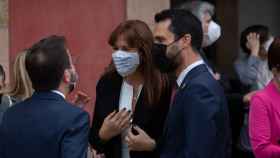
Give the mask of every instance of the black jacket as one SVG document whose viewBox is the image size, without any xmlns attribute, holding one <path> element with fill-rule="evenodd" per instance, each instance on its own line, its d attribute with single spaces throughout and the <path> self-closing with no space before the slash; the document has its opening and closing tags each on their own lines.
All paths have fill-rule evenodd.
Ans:
<svg viewBox="0 0 280 158">
<path fill-rule="evenodd" d="M 90 131 L 90 136 L 89 140 L 91 145 L 96 149 L 98 153 L 104 153 L 107 158 L 121 158 L 121 137 L 120 135 L 113 138 L 109 141 L 105 143 L 100 140 L 98 133 L 106 116 L 115 110 L 119 110 L 119 98 L 122 84 L 123 80 L 122 77 L 115 73 L 116 74 L 106 75 L 102 76 L 97 85 L 96 90 L 96 100 L 93 120 L 92 127 Z M 151 137 L 156 140 L 157 144 L 159 144 L 162 134 L 164 125 L 170 102 L 171 94 L 171 88 L 167 88 L 163 93 L 159 102 L 158 105 L 146 105 L 144 102 L 144 95 L 142 90 L 139 97 L 133 117 L 133 124 L 137 125 L 147 133 Z M 159 157 L 159 153 L 155 150 L 151 152 L 130 152 L 131 158 L 155 158 Z"/>
</svg>

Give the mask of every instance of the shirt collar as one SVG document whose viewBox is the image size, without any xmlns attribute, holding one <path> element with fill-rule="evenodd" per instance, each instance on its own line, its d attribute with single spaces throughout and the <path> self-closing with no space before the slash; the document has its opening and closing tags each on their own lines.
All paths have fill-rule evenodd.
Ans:
<svg viewBox="0 0 280 158">
<path fill-rule="evenodd" d="M 180 74 L 177 79 L 177 83 L 178 87 L 180 87 L 184 79 L 191 70 L 198 66 L 205 63 L 204 62 L 203 60 L 199 60 L 195 62 L 184 69 Z"/>
<path fill-rule="evenodd" d="M 51 92 L 55 93 L 61 96 L 65 99 L 66 98 L 64 94 L 61 92 L 57 90 L 51 90 Z"/>
</svg>

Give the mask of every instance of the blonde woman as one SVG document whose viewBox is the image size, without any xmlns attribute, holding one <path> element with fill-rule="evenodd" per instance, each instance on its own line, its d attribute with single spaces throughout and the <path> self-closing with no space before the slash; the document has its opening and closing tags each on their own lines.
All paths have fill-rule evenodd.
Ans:
<svg viewBox="0 0 280 158">
<path fill-rule="evenodd" d="M 13 68 L 14 82 L 11 84 L 9 89 L 7 90 L 4 89 L 3 91 L 3 95 L 0 107 L 0 123 L 1 125 L 3 115 L 6 110 L 11 106 L 14 104 L 24 100 L 32 95 L 33 92 L 31 80 L 30 80 L 25 67 L 25 61 L 26 51 L 22 51 L 24 52 L 19 53 L 16 58 L 14 64 Z"/>
<path fill-rule="evenodd" d="M 13 84 L 11 84 L 10 89 L 8 92 L 8 94 L 11 98 L 13 104 L 24 100 L 32 95 L 33 91 L 32 84 L 27 72 L 26 69 L 25 65 L 26 51 L 22 51 L 24 52 L 19 53 L 16 58 L 14 64 L 13 70 L 14 80 Z"/>
<path fill-rule="evenodd" d="M 4 69 L 2 65 L 0 65 L 0 124 L 1 124 L 4 111 L 8 108 L 9 104 L 10 100 L 9 102 L 9 96 L 8 98 L 5 94 L 4 96 L 5 85 L 5 81 L 6 75 Z"/>
</svg>

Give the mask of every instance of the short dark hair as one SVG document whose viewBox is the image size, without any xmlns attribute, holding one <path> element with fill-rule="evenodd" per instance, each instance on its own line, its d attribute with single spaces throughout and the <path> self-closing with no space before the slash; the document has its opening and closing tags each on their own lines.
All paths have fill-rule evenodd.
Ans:
<svg viewBox="0 0 280 158">
<path fill-rule="evenodd" d="M 245 53 L 249 55 L 251 53 L 249 49 L 248 49 L 246 45 L 247 41 L 247 36 L 251 33 L 256 33 L 260 35 L 260 43 L 261 45 L 265 43 L 269 38 L 269 28 L 267 26 L 263 25 L 253 25 L 248 27 L 243 31 L 242 31 L 240 39 L 240 44 L 241 48 L 243 51 Z"/>
<path fill-rule="evenodd" d="M 170 23 L 169 30 L 173 33 L 174 33 L 176 39 L 180 38 L 186 34 L 190 34 L 191 36 L 192 42 L 191 40 L 192 47 L 193 47 L 199 50 L 201 47 L 203 38 L 203 34 L 202 25 L 199 19 L 196 17 L 190 12 L 185 10 L 177 9 L 167 9 L 167 10 L 160 11 L 162 12 L 156 14 L 154 19 L 156 23 L 170 19 L 171 21 L 171 25 Z"/>
<path fill-rule="evenodd" d="M 278 68 L 276 69 L 280 70 L 280 36 L 279 36 L 275 38 L 274 39 L 274 40 L 270 47 L 269 46 L 268 55 L 268 65 L 270 70 L 272 70 L 272 68 Z"/>
<path fill-rule="evenodd" d="M 29 76 L 32 82 L 33 88 L 37 91 L 44 91 L 53 90 L 58 88 L 63 76 L 65 69 L 70 68 L 70 62 L 68 52 L 67 54 L 66 42 L 65 37 L 53 35 L 48 37 L 41 40 L 33 45 L 28 51 L 26 57 L 26 68 Z"/>
<path fill-rule="evenodd" d="M 2 65 L 0 63 L 0 76 L 2 76 L 2 80 L 5 81 L 6 77 L 5 71 Z"/>
</svg>

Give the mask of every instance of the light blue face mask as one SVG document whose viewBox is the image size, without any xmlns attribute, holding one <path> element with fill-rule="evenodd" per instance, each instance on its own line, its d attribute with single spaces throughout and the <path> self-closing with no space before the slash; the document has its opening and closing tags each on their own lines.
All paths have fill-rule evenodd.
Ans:
<svg viewBox="0 0 280 158">
<path fill-rule="evenodd" d="M 117 50 L 112 54 L 112 58 L 117 71 L 122 77 L 125 77 L 135 72 L 138 67 L 140 63 L 139 56 L 137 52 L 129 52 L 121 50 Z"/>
</svg>

